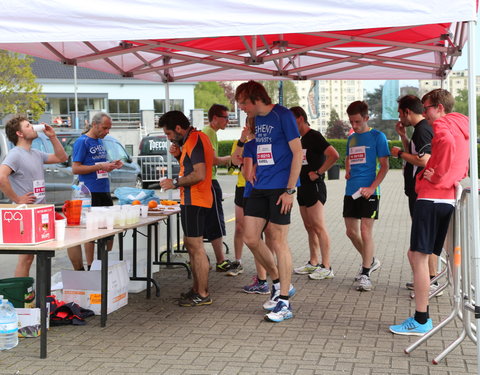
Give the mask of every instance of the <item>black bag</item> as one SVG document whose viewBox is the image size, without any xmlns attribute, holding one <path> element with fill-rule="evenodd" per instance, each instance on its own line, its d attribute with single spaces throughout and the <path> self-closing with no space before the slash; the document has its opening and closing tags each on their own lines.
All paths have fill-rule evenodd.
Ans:
<svg viewBox="0 0 480 375">
<path fill-rule="evenodd" d="M 68 303 L 61 301 L 56 300 L 55 296 L 47 296 L 46 299 L 47 303 L 50 303 L 50 325 L 54 326 L 74 324 L 72 325 L 85 325 L 86 323 L 85 318 L 95 315 L 92 310 L 85 309 L 81 307 L 77 304 L 72 302 Z"/>
</svg>

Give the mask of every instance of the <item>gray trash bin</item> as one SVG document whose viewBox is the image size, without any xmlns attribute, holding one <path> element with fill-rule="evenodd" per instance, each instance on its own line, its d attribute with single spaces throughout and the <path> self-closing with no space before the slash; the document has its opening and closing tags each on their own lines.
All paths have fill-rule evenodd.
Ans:
<svg viewBox="0 0 480 375">
<path fill-rule="evenodd" d="M 328 180 L 335 180 L 339 179 L 340 175 L 340 166 L 337 164 L 335 164 L 329 169 L 327 173 L 328 175 Z"/>
</svg>

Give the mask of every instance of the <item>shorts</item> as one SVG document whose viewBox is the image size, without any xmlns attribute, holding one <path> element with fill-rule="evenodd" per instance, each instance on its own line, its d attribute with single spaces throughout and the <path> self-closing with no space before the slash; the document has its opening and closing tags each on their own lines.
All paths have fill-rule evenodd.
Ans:
<svg viewBox="0 0 480 375">
<path fill-rule="evenodd" d="M 275 224 L 286 225 L 290 224 L 290 212 L 283 214 L 280 213 L 281 208 L 281 204 L 276 204 L 281 194 L 285 193 L 285 189 L 256 189 L 254 188 L 250 196 L 247 200 L 244 209 L 244 215 L 249 216 L 262 218 Z"/>
<path fill-rule="evenodd" d="M 180 205 L 181 213 L 181 223 L 183 232 L 185 237 L 202 237 L 205 229 L 205 222 L 206 218 L 209 208 L 202 207 L 198 206 L 186 205 Z"/>
<path fill-rule="evenodd" d="M 91 203 L 92 207 L 107 206 L 113 206 L 113 201 L 110 192 L 92 192 L 91 195 L 92 201 Z"/>
<path fill-rule="evenodd" d="M 245 187 L 240 187 L 236 186 L 235 193 L 235 197 L 234 201 L 235 205 L 236 205 L 243 208 L 245 207 L 245 202 L 246 198 L 244 196 Z"/>
<path fill-rule="evenodd" d="M 91 192 L 91 205 L 92 207 L 113 206 L 113 201 L 110 192 Z M 114 240 L 114 236 L 105 237 L 107 241 Z"/>
<path fill-rule="evenodd" d="M 372 195 L 368 200 L 362 197 L 355 200 L 350 196 L 344 196 L 343 217 L 346 218 L 355 218 L 359 219 L 364 218 L 371 218 L 377 220 L 379 212 L 379 203 L 380 197 L 376 195 Z"/>
<path fill-rule="evenodd" d="M 217 239 L 226 235 L 224 216 L 222 202 L 223 197 L 221 188 L 217 180 L 212 180 L 212 185 L 213 203 L 211 208 L 207 209 L 208 211 L 205 218 L 206 222 L 204 228 L 203 236 L 206 240 L 211 241 Z"/>
<path fill-rule="evenodd" d="M 410 242 L 410 250 L 417 251 L 426 254 L 433 254 L 440 255 L 443 247 L 448 230 L 452 214 L 454 210 L 453 205 L 446 203 L 437 203 L 427 200 L 417 200 L 415 204 L 412 223 Z"/>
<path fill-rule="evenodd" d="M 298 188 L 297 199 L 298 205 L 303 206 L 310 207 L 314 205 L 319 201 L 324 205 L 326 202 L 327 197 L 327 193 L 326 186 L 323 180 L 321 180 L 316 182 L 303 185 Z"/>
<path fill-rule="evenodd" d="M 407 194 L 409 206 L 409 210 L 411 218 L 413 218 L 413 215 L 415 203 L 417 199 L 417 194 L 415 193 L 409 195 L 408 196 Z"/>
</svg>

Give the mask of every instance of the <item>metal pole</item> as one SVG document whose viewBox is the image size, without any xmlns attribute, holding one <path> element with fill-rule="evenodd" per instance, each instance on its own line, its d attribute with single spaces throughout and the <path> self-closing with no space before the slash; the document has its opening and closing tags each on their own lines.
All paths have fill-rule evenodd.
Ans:
<svg viewBox="0 0 480 375">
<path fill-rule="evenodd" d="M 279 102 L 278 104 L 283 106 L 284 93 L 283 88 L 283 81 L 280 80 L 279 83 L 278 92 L 279 90 Z"/>
<path fill-rule="evenodd" d="M 170 111 L 170 98 L 169 87 L 169 83 L 167 80 L 165 83 L 164 81 L 165 95 L 165 113 L 169 111 Z M 172 177 L 172 156 L 169 151 L 167 154 L 167 175 L 170 180 Z M 171 200 L 172 198 L 172 190 L 168 190 L 168 199 Z M 170 148 L 170 142 L 167 137 L 167 149 L 169 150 Z"/>
<path fill-rule="evenodd" d="M 78 90 L 77 81 L 77 67 L 78 66 L 74 65 L 74 98 L 75 112 L 75 116 L 74 120 L 75 124 L 74 126 L 77 131 L 79 128 L 78 108 L 78 97 L 77 88 Z"/>
<path fill-rule="evenodd" d="M 468 102 L 469 114 L 470 136 L 470 158 L 471 196 L 471 223 L 470 227 L 472 231 L 471 236 L 473 246 L 475 277 L 475 290 L 480 291 L 480 255 L 479 216 L 478 183 L 477 139 L 476 107 L 475 62 L 475 31 L 476 25 L 475 21 L 468 21 Z M 475 315 L 477 328 L 476 332 L 477 342 L 477 373 L 480 374 L 480 299 L 478 295 L 475 296 Z"/>
</svg>

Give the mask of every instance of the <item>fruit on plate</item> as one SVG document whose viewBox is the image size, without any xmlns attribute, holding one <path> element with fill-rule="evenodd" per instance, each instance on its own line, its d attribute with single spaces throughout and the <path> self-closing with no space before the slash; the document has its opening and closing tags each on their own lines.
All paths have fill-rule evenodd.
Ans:
<svg viewBox="0 0 480 375">
<path fill-rule="evenodd" d="M 168 206 L 173 205 L 177 205 L 178 203 L 177 201 L 169 200 L 162 200 L 159 202 L 163 205 Z"/>
<path fill-rule="evenodd" d="M 139 200 L 135 200 L 130 204 L 135 205 L 141 205 L 141 202 Z"/>
<path fill-rule="evenodd" d="M 155 200 L 152 200 L 148 202 L 148 206 L 150 209 L 155 208 L 159 205 L 158 204 Z"/>
</svg>

